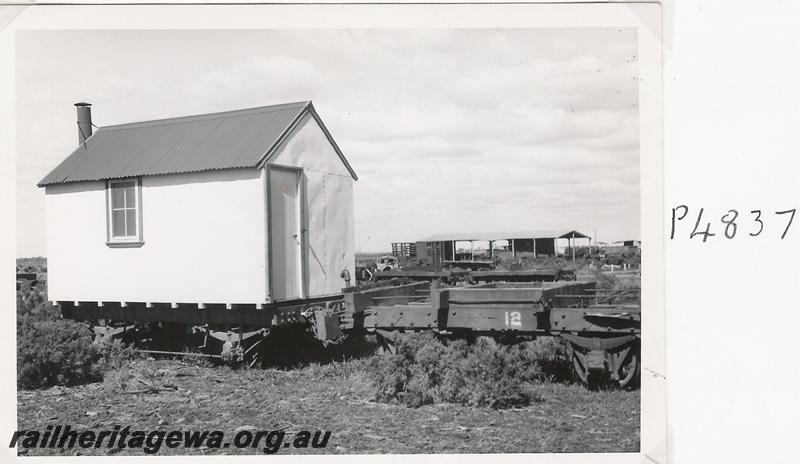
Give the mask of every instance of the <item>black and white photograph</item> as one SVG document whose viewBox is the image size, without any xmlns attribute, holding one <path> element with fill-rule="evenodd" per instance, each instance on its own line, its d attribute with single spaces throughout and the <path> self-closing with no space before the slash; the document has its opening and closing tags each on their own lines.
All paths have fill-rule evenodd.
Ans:
<svg viewBox="0 0 800 464">
<path fill-rule="evenodd" d="M 34 27 L 14 32 L 13 90 L 16 227 L 16 431 L 8 437 L 18 456 L 196 456 L 318 454 L 519 454 L 624 453 L 633 459 L 663 445 L 663 298 L 647 280 L 661 278 L 658 209 L 647 209 L 660 185 L 658 136 L 659 116 L 652 103 L 661 70 L 652 30 L 634 24 L 647 14 L 620 21 L 597 19 L 626 6 L 586 4 L 558 10 L 556 5 L 523 5 L 508 26 L 487 17 L 484 26 L 443 19 L 448 8 L 417 14 L 402 26 L 349 22 L 318 9 L 314 21 L 304 21 L 302 8 L 256 8 L 245 16 L 274 14 L 262 27 Z M 657 436 L 643 443 L 647 423 Z M 596 21 L 574 21 L 575 12 Z M 644 393 L 655 399 L 648 413 Z M 275 23 L 290 16 L 291 26 Z"/>
</svg>

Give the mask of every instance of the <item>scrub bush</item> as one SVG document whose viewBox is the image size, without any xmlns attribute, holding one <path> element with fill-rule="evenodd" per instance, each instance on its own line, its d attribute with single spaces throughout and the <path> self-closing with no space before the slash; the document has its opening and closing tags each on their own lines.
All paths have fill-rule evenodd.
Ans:
<svg viewBox="0 0 800 464">
<path fill-rule="evenodd" d="M 550 381 L 563 382 L 569 382 L 573 380 L 573 373 L 567 341 L 557 337 L 543 336 L 525 344 L 528 349 L 532 350 L 543 375 Z"/>
<path fill-rule="evenodd" d="M 396 353 L 372 358 L 368 369 L 377 387 L 376 400 L 382 402 L 398 402 L 412 407 L 443 402 L 474 406 L 480 406 L 498 409 L 525 405 L 542 400 L 535 384 L 549 376 L 542 370 L 537 353 L 526 344 L 502 345 L 491 338 L 480 337 L 471 342 L 461 339 L 451 341 L 438 339 L 431 334 L 415 334 L 395 337 Z"/>
<path fill-rule="evenodd" d="M 29 316 L 18 319 L 17 330 L 17 384 L 20 389 L 33 389 L 56 385 L 75 385 L 100 380 L 102 376 L 97 363 L 102 357 L 100 349 L 92 344 L 93 335 L 87 326 L 68 320 L 39 320 Z"/>
<path fill-rule="evenodd" d="M 40 282 L 35 285 L 17 290 L 17 318 L 31 317 L 38 320 L 59 319 L 60 315 L 56 307 L 48 303 L 47 298 L 45 283 Z"/>
</svg>

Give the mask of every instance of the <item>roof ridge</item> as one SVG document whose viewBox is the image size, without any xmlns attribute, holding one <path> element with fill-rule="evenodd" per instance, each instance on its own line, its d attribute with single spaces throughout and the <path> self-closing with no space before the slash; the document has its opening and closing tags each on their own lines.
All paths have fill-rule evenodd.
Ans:
<svg viewBox="0 0 800 464">
<path fill-rule="evenodd" d="M 97 132 L 103 131 L 135 129 L 139 128 L 157 126 L 168 126 L 188 122 L 215 119 L 215 117 L 233 117 L 274 112 L 283 110 L 294 107 L 305 107 L 311 104 L 310 100 L 255 107 L 217 112 L 157 119 L 118 124 L 98 127 Z"/>
<path fill-rule="evenodd" d="M 576 229 L 565 228 L 563 229 L 557 228 L 552 229 L 537 229 L 527 230 L 475 232 L 469 233 L 442 233 L 429 235 L 418 240 L 423 241 L 483 241 L 494 240 L 544 238 L 560 238 L 572 232 L 590 238 Z"/>
</svg>

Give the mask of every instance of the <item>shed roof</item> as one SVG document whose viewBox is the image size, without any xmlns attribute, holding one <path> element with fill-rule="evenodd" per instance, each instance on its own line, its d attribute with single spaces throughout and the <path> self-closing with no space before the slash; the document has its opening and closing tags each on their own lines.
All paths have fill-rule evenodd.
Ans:
<svg viewBox="0 0 800 464">
<path fill-rule="evenodd" d="M 459 233 L 439 234 L 421 239 L 420 241 L 428 242 L 451 241 L 479 241 L 519 239 L 534 239 L 571 238 L 583 238 L 587 239 L 591 237 L 574 230 L 559 229 L 561 230 L 516 231 L 509 232 L 473 233 Z"/>
<path fill-rule="evenodd" d="M 356 175 L 317 114 L 310 101 L 306 101 L 215 113 L 101 127 L 41 181 L 39 186 L 73 182 L 90 181 L 151 175 L 174 174 L 236 168 L 255 168 L 260 166 L 275 150 L 306 113 L 312 114 L 354 179 Z"/>
</svg>

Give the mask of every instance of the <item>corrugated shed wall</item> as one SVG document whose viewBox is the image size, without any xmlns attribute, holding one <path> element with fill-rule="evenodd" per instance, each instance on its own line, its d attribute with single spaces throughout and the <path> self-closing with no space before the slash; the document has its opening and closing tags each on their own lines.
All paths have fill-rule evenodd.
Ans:
<svg viewBox="0 0 800 464">
<path fill-rule="evenodd" d="M 353 178 L 313 118 L 307 115 L 269 163 L 303 168 L 305 180 L 307 229 L 306 248 L 307 281 L 308 291 L 310 296 L 338 293 L 345 284 L 339 273 L 346 268 L 354 279 L 355 264 L 353 209 Z M 273 263 L 274 269 L 279 269 L 278 263 Z"/>
</svg>

